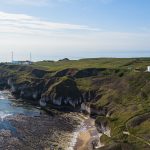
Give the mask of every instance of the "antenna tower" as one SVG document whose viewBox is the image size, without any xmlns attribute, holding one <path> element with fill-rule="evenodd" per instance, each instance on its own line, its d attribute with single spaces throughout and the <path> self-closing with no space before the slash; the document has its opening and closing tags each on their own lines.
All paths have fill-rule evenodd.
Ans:
<svg viewBox="0 0 150 150">
<path fill-rule="evenodd" d="M 32 56 L 30 51 L 30 63 L 32 60 Z"/>
<path fill-rule="evenodd" d="M 12 50 L 12 63 L 14 60 L 14 54 Z"/>
</svg>

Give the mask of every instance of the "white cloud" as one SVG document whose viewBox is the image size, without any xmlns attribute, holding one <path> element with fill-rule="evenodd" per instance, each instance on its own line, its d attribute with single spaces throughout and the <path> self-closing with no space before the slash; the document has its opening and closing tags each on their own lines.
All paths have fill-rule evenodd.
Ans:
<svg viewBox="0 0 150 150">
<path fill-rule="evenodd" d="M 0 3 L 12 5 L 26 5 L 30 6 L 28 5 L 35 6 L 41 6 L 52 5 L 56 3 L 63 3 L 63 2 L 67 3 L 79 1 L 80 2 L 87 1 L 85 0 L 0 0 Z M 105 4 L 111 3 L 111 2 L 115 0 L 94 0 L 92 1 L 97 1 L 102 3 Z"/>
<path fill-rule="evenodd" d="M 48 1 L 49 0 L 0 0 L 1 3 L 9 4 L 22 5 L 33 5 L 37 6 L 46 5 Z"/>
<path fill-rule="evenodd" d="M 13 14 L 2 12 L 0 12 L 0 32 L 7 33 L 27 33 L 27 34 L 32 33 L 30 34 L 39 33 L 46 33 L 54 31 L 61 32 L 59 31 L 70 30 L 96 30 L 95 28 L 91 28 L 87 26 L 81 25 L 72 24 L 64 23 L 58 23 L 46 21 L 41 20 L 38 18 L 31 16 L 23 14 Z"/>
<path fill-rule="evenodd" d="M 51 59 L 58 56 L 63 57 L 70 57 L 68 56 L 76 57 L 85 56 L 92 54 L 96 54 L 98 53 L 97 57 L 100 57 L 101 52 L 109 53 L 110 51 L 115 52 L 127 51 L 125 52 L 134 51 L 136 54 L 136 50 L 149 51 L 150 47 L 150 34 L 146 32 L 133 33 L 123 32 L 109 32 L 97 30 L 93 28 L 87 26 L 64 23 L 57 23 L 46 21 L 41 20 L 35 17 L 23 14 L 13 14 L 2 12 L 0 12 L 0 61 L 5 61 L 6 56 L 9 58 L 6 60 L 10 60 L 10 52 L 13 50 L 15 53 L 16 59 L 27 59 L 27 54 L 31 51 L 36 59 Z"/>
<path fill-rule="evenodd" d="M 1 3 L 12 5 L 26 5 L 30 6 L 28 5 L 35 6 L 44 6 L 53 4 L 59 2 L 71 2 L 75 0 L 0 0 Z"/>
</svg>

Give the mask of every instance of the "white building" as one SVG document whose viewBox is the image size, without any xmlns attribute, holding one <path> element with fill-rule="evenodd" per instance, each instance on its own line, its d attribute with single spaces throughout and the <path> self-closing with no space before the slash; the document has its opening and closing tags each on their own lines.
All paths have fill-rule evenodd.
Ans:
<svg viewBox="0 0 150 150">
<path fill-rule="evenodd" d="M 32 60 L 31 52 L 29 56 L 29 57 L 30 58 L 25 61 L 18 61 L 14 60 L 14 54 L 12 50 L 12 62 L 10 63 L 17 65 L 28 65 L 32 64 L 31 58 Z"/>
<path fill-rule="evenodd" d="M 12 64 L 19 65 L 29 65 L 33 63 L 30 61 L 12 61 Z"/>
<path fill-rule="evenodd" d="M 147 66 L 147 72 L 150 72 L 150 66 Z"/>
</svg>

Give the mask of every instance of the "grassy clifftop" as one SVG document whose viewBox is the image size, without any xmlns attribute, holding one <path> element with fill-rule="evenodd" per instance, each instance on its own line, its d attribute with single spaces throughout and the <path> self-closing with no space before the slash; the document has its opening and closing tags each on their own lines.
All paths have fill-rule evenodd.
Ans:
<svg viewBox="0 0 150 150">
<path fill-rule="evenodd" d="M 48 69 L 52 71 L 52 70 L 56 71 L 65 69 L 66 68 L 76 68 L 80 69 L 89 68 L 119 68 L 117 67 L 125 68 L 129 68 L 127 67 L 134 68 L 140 68 L 142 69 L 149 65 L 150 61 L 150 58 L 90 58 L 88 59 L 72 60 L 56 61 L 58 62 L 52 61 L 43 61 L 34 63 L 35 68 L 36 67 L 39 67 Z"/>
<path fill-rule="evenodd" d="M 0 72 L 1 84 L 5 77 L 6 78 L 12 77 L 16 85 L 26 85 L 26 90 L 28 93 L 34 89 L 39 92 L 38 98 L 43 97 L 48 101 L 52 101 L 59 98 L 59 105 L 63 100 L 62 104 L 67 103 L 65 100 L 68 99 L 76 100 L 75 103 L 80 104 L 80 101 L 84 102 L 99 114 L 97 117 L 96 122 L 99 126 L 103 121 L 108 125 L 111 131 L 111 137 L 104 135 L 100 138 L 107 146 L 101 149 L 111 150 L 122 149 L 147 150 L 150 148 L 150 132 L 149 134 L 150 128 L 150 73 L 146 72 L 147 66 L 150 66 L 150 58 L 117 59 L 119 58 L 99 58 L 95 59 L 68 60 L 54 62 L 50 61 L 44 61 L 35 63 L 30 66 L 24 66 L 4 64 L 0 64 Z M 104 113 L 100 113 L 102 110 Z"/>
</svg>

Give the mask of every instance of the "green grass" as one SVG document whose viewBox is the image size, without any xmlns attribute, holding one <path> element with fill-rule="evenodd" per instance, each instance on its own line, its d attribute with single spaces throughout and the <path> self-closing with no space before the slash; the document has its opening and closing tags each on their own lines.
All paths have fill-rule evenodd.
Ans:
<svg viewBox="0 0 150 150">
<path fill-rule="evenodd" d="M 68 68 L 75 68 L 79 69 L 88 68 L 116 68 L 121 67 L 126 65 L 124 64 L 126 64 L 134 60 L 135 59 L 127 59 L 111 58 L 100 58 L 94 59 L 94 58 L 92 59 L 87 59 L 75 60 L 65 61 L 49 62 L 41 61 L 43 62 L 37 62 L 32 65 L 35 67 L 39 67 L 47 69 L 53 71 L 51 70 L 55 71 L 62 70 Z"/>
<path fill-rule="evenodd" d="M 76 79 L 76 83 L 78 87 L 81 91 L 88 91 L 93 89 L 92 84 L 92 82 L 90 78 L 78 78 L 80 79 Z"/>
<path fill-rule="evenodd" d="M 63 61 L 49 62 L 43 61 L 34 63 L 32 66 L 40 68 L 49 69 L 47 70 L 55 71 L 62 70 L 68 68 L 75 68 L 79 69 L 88 68 L 122 68 L 134 70 L 135 69 L 140 69 L 145 71 L 148 65 L 149 67 L 150 63 L 150 59 L 148 58 L 94 58 L 92 59 L 85 59 L 77 60 Z"/>
<path fill-rule="evenodd" d="M 30 66 L 23 66 L 0 64 L 0 71 L 4 71 L 0 75 L 1 77 L 6 76 L 15 75 L 17 78 L 16 83 L 21 83 L 27 81 L 32 83 L 35 78 L 31 73 L 33 69 L 41 69 L 51 71 L 44 76 L 44 80 L 46 81 L 54 77 L 55 73 L 64 69 L 71 68 L 75 68 L 81 70 L 87 68 L 106 68 L 106 70 L 101 72 L 98 76 L 92 76 L 84 78 L 69 78 L 65 76 L 64 77 L 60 77 L 49 87 L 47 92 L 51 91 L 55 87 L 60 84 L 66 84 L 68 80 L 76 84 L 77 87 L 81 92 L 96 91 L 97 98 L 90 102 L 89 102 L 93 108 L 98 109 L 105 107 L 113 113 L 109 118 L 105 118 L 107 122 L 108 121 L 111 128 L 111 139 L 105 136 L 102 136 L 103 141 L 108 144 L 114 141 L 118 141 L 122 142 L 126 141 L 129 143 L 133 144 L 136 148 L 138 150 L 145 148 L 145 143 L 139 140 L 139 138 L 136 139 L 134 136 L 136 136 L 146 140 L 147 133 L 150 131 L 150 122 L 147 120 L 133 128 L 127 128 L 127 122 L 136 116 L 146 113 L 150 111 L 150 73 L 145 72 L 147 67 L 150 66 L 150 58 L 126 58 L 122 59 L 116 58 L 94 58 L 92 59 L 86 59 L 65 61 L 49 62 L 44 61 L 36 62 Z M 123 131 L 128 131 L 132 133 L 132 136 L 123 135 Z M 104 118 L 99 117 L 98 121 L 104 120 Z M 21 68 L 22 71 L 17 71 Z"/>
</svg>

